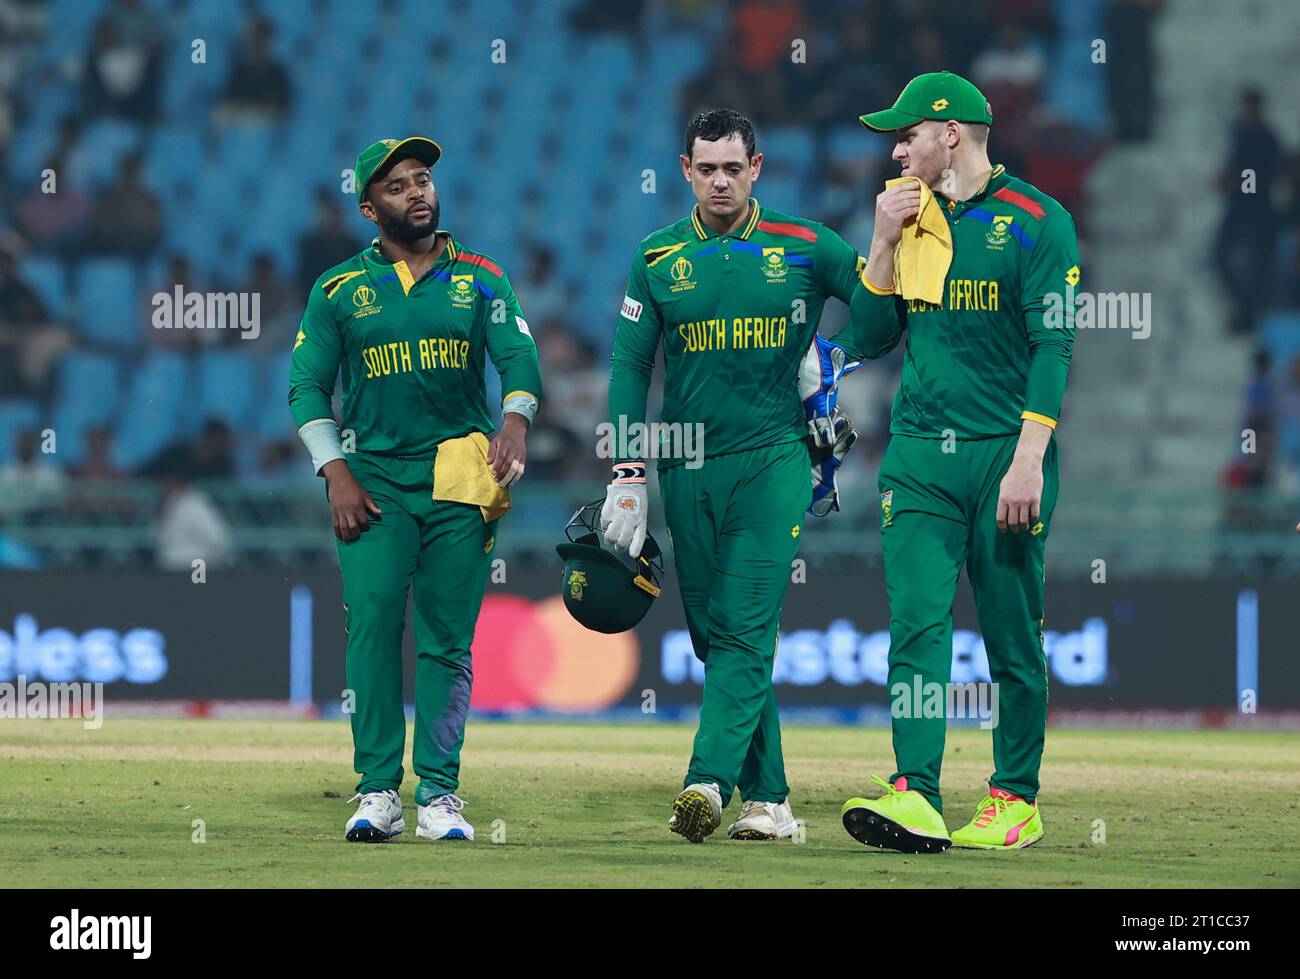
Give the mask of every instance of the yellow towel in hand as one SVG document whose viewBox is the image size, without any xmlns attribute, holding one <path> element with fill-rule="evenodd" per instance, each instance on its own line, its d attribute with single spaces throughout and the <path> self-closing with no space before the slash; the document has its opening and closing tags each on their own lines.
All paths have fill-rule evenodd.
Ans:
<svg viewBox="0 0 1300 979">
<path fill-rule="evenodd" d="M 480 432 L 474 432 L 467 436 L 446 440 L 438 445 L 434 468 L 433 499 L 479 506 L 485 522 L 495 521 L 511 507 L 509 491 L 498 484 L 487 462 L 488 438 Z"/>
<path fill-rule="evenodd" d="M 942 304 L 945 280 L 952 261 L 953 247 L 951 232 L 938 201 L 925 183 L 914 177 L 900 177 L 886 181 L 886 188 L 908 181 L 915 181 L 921 192 L 920 210 L 917 215 L 903 224 L 902 235 L 894 253 L 894 286 L 896 294 L 906 299 L 919 299 L 929 303 Z"/>
</svg>

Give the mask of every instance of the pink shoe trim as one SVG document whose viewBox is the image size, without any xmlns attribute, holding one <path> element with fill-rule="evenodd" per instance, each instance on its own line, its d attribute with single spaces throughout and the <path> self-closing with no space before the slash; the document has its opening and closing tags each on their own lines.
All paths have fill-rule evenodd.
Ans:
<svg viewBox="0 0 1300 979">
<path fill-rule="evenodd" d="M 1020 832 L 1027 823 L 1033 819 L 1032 813 L 1026 820 L 1011 829 L 1007 835 L 1005 845 L 1011 846 L 1016 844 L 1019 840 Z"/>
</svg>

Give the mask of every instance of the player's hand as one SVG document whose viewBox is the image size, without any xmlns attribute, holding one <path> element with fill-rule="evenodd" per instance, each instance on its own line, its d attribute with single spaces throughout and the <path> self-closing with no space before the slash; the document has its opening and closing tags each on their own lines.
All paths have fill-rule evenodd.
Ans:
<svg viewBox="0 0 1300 979">
<path fill-rule="evenodd" d="M 1039 518 L 1042 492 L 1044 483 L 1041 465 L 1014 460 L 1001 482 L 996 515 L 999 532 L 1009 531 L 1016 533 L 1033 528 Z"/>
<path fill-rule="evenodd" d="M 526 449 L 526 434 L 530 423 L 525 417 L 515 412 L 506 412 L 500 429 L 489 445 L 487 461 L 494 478 L 503 487 L 509 487 L 521 479 L 525 471 Z"/>
<path fill-rule="evenodd" d="M 647 491 L 644 462 L 618 463 L 613 468 L 615 477 L 607 489 L 607 496 L 601 512 L 601 528 L 607 543 L 613 548 L 626 551 L 633 559 L 639 556 L 647 533 L 648 513 Z"/>
<path fill-rule="evenodd" d="M 344 460 L 338 459 L 326 464 L 321 471 L 327 480 L 329 501 L 332 514 L 334 533 L 339 540 L 350 542 L 357 540 L 370 526 L 370 514 L 378 515 L 382 512 L 369 495 L 360 485 Z"/>
<path fill-rule="evenodd" d="M 875 221 L 873 240 L 891 248 L 901 240 L 903 223 L 919 214 L 921 193 L 918 180 L 886 187 L 876 198 Z"/>
<path fill-rule="evenodd" d="M 799 395 L 803 403 L 808 430 L 815 446 L 832 446 L 838 437 L 833 420 L 838 400 L 838 387 L 842 376 L 859 368 L 862 361 L 851 361 L 843 348 L 816 334 L 798 369 L 797 384 Z"/>
</svg>

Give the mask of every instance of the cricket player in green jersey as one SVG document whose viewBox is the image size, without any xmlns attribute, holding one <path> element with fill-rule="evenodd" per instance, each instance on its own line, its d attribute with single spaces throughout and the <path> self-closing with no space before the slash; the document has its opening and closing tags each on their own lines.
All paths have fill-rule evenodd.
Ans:
<svg viewBox="0 0 1300 979">
<path fill-rule="evenodd" d="M 913 78 L 892 108 L 860 117 L 873 130 L 892 133 L 903 178 L 877 196 L 874 234 L 865 268 L 851 304 L 852 320 L 839 339 L 852 356 L 881 357 L 908 335 L 901 382 L 892 410 L 891 439 L 879 472 L 883 554 L 891 623 L 889 673 L 897 770 L 879 800 L 850 799 L 842 809 L 845 827 L 861 842 L 912 852 L 940 851 L 952 845 L 997 850 L 1028 846 L 1044 834 L 1036 801 L 1046 725 L 1048 684 L 1042 634 L 1044 611 L 1044 552 L 1059 488 L 1055 437 L 1073 344 L 1074 291 L 1080 276 L 1076 232 L 1070 215 L 1051 197 L 989 162 L 987 145 L 992 109 L 974 84 L 947 71 Z M 916 711 L 917 692 L 941 688 L 947 705 L 952 661 L 952 604 L 963 565 L 972 585 L 994 690 L 993 771 L 987 794 L 969 823 L 949 836 L 942 815 L 939 779 L 948 711 Z M 931 189 L 951 238 L 951 257 L 938 303 L 895 296 L 895 251 L 906 223 L 918 216 L 925 196 L 918 182 Z"/>
<path fill-rule="evenodd" d="M 420 837 L 473 840 L 473 828 L 460 814 L 459 763 L 472 680 L 470 647 L 490 567 L 496 521 L 510 504 L 506 488 L 524 474 L 526 432 L 540 403 L 541 387 L 536 346 L 504 270 L 439 228 L 440 205 L 430 171 L 442 152 L 432 140 L 414 137 L 376 142 L 361 152 L 354 169 L 359 209 L 380 231 L 371 246 L 320 276 L 310 294 L 292 357 L 289 404 L 316 471 L 326 479 L 342 577 L 347 633 L 346 668 L 360 805 L 344 829 L 349 841 L 373 842 L 389 839 L 405 829 L 400 796 L 405 738 L 401 649 L 408 590 L 412 588 L 416 646 L 414 766 Z M 503 421 L 495 437 L 485 394 L 485 351 L 502 377 Z M 341 367 L 343 392 L 341 440 L 330 403 Z"/>
<path fill-rule="evenodd" d="M 739 839 L 781 838 L 795 833 L 781 749 L 779 715 L 771 680 L 783 599 L 812 493 L 800 371 L 819 351 L 812 341 L 827 297 L 849 301 L 858 280 L 859 255 L 841 237 L 821 224 L 765 208 L 749 195 L 763 164 L 750 121 L 729 109 L 698 114 L 688 125 L 681 165 L 698 203 L 688 216 L 643 238 L 633 257 L 612 356 L 609 407 L 612 431 L 632 431 L 645 423 L 647 394 L 658 345 L 663 344 L 666 372 L 661 423 L 683 432 L 698 431 L 695 457 L 685 458 L 668 444 L 651 444 L 644 453 L 630 441 L 619 446 L 601 521 L 609 544 L 638 555 L 647 527 L 645 455 L 657 456 L 660 485 L 688 628 L 705 673 L 700 723 L 683 791 L 674 800 L 671 830 L 697 843 L 717 829 L 735 788 L 740 790 L 743 811 L 728 833 Z"/>
</svg>

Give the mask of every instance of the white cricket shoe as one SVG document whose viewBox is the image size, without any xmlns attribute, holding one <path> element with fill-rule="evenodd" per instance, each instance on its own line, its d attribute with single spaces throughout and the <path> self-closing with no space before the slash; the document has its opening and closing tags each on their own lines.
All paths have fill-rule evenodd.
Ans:
<svg viewBox="0 0 1300 979">
<path fill-rule="evenodd" d="M 474 840 L 474 829 L 464 818 L 459 811 L 467 804 L 453 793 L 433 798 L 428 804 L 419 806 L 417 813 L 417 836 L 433 839 L 449 839 Z"/>
<path fill-rule="evenodd" d="M 728 829 L 728 836 L 733 839 L 745 840 L 780 839 L 791 837 L 795 831 L 797 826 L 788 799 L 780 803 L 749 801 L 743 803 L 741 815 Z"/>
<path fill-rule="evenodd" d="M 355 795 L 349 802 L 360 798 L 360 804 L 356 812 L 347 822 L 345 828 L 346 839 L 350 842 L 383 842 L 403 832 L 405 828 L 402 802 L 396 790 L 385 790 Z"/>
<path fill-rule="evenodd" d="M 721 822 L 722 800 L 717 783 L 694 783 L 686 787 L 677 795 L 672 804 L 674 813 L 668 824 L 671 831 L 683 836 L 692 843 L 700 843 L 717 829 Z"/>
</svg>

